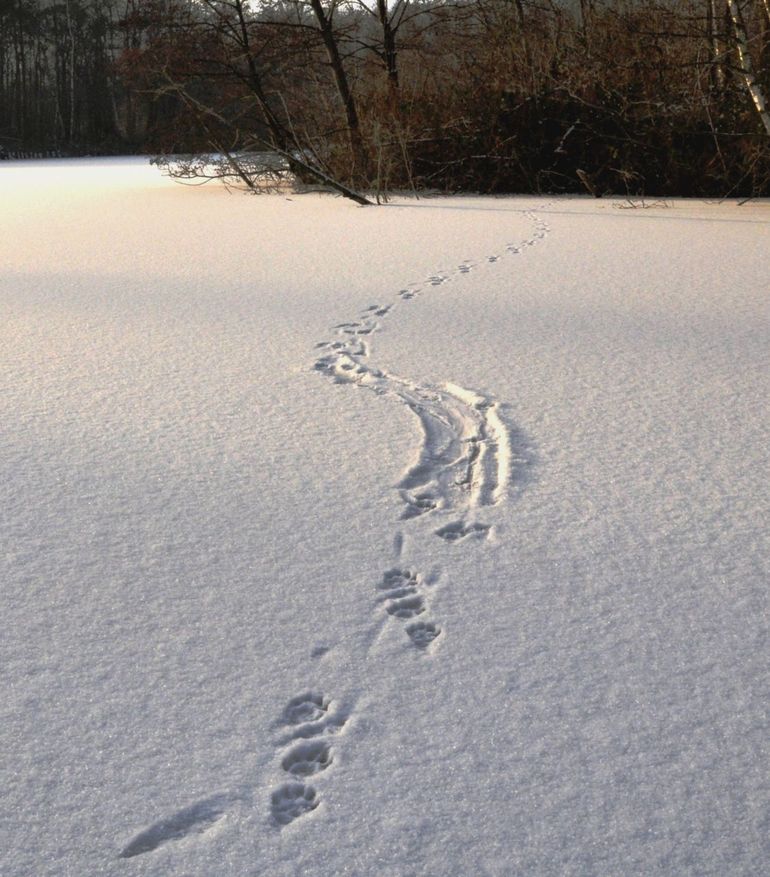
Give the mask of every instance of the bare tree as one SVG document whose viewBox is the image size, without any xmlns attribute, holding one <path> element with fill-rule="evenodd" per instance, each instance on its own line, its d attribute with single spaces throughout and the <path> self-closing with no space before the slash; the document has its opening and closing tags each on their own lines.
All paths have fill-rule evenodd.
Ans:
<svg viewBox="0 0 770 877">
<path fill-rule="evenodd" d="M 0 0 L 0 150 L 18 154 L 45 148 L 220 154 L 224 172 L 237 176 L 236 163 L 250 180 L 262 160 L 262 181 L 288 168 L 302 181 L 341 186 L 355 193 L 403 188 L 483 191 L 581 191 L 588 179 L 597 193 L 722 195 L 770 194 L 770 0 L 457 0 Z"/>
<path fill-rule="evenodd" d="M 334 15 L 338 5 L 338 0 L 331 0 L 328 6 L 328 12 L 320 0 L 309 0 L 318 25 L 319 30 L 333 74 L 339 96 L 343 106 L 346 120 L 352 161 L 351 178 L 365 184 L 369 181 L 368 158 L 361 131 L 359 115 L 356 103 L 342 59 L 334 29 Z"/>
</svg>

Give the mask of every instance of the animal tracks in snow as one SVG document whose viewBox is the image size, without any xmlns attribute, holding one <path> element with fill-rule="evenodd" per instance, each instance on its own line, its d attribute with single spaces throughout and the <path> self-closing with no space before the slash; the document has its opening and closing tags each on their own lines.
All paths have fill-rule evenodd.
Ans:
<svg viewBox="0 0 770 877">
<path fill-rule="evenodd" d="M 279 725 L 291 728 L 289 734 L 277 742 L 279 749 L 286 748 L 281 757 L 280 766 L 283 772 L 295 778 L 316 776 L 327 770 L 334 763 L 334 746 L 328 735 L 336 734 L 343 728 L 349 717 L 346 711 L 336 708 L 329 697 L 317 692 L 307 692 L 291 699 L 284 709 Z M 277 826 L 282 827 L 311 812 L 320 804 L 320 796 L 314 787 L 304 783 L 293 781 L 283 784 L 270 794 L 270 808 L 272 820 Z"/>
<path fill-rule="evenodd" d="M 488 536 L 491 529 L 489 525 L 478 523 L 467 523 L 463 521 L 454 522 L 442 527 L 435 531 L 436 535 L 448 542 L 455 542 L 469 537 L 484 538 Z"/>
<path fill-rule="evenodd" d="M 398 484 L 399 494 L 404 504 L 403 519 L 417 518 L 438 510 L 461 512 L 485 505 L 496 505 L 502 498 L 510 479 L 512 458 L 508 433 L 499 414 L 498 404 L 488 398 L 453 384 L 426 388 L 372 367 L 366 358 L 347 351 L 335 350 L 317 360 L 315 368 L 331 376 L 337 383 L 354 383 L 379 395 L 395 399 L 406 405 L 419 420 L 423 437 L 416 459 Z"/>
<path fill-rule="evenodd" d="M 400 621 L 408 621 L 427 612 L 427 598 L 424 592 L 425 584 L 423 577 L 413 570 L 409 569 L 394 568 L 385 572 L 382 579 L 375 587 L 379 593 L 378 602 L 382 602 L 388 615 Z M 435 623 L 423 621 L 407 625 L 406 632 L 412 644 L 421 649 L 427 648 L 441 633 L 441 629 Z"/>
<path fill-rule="evenodd" d="M 329 769 L 334 761 L 333 735 L 338 734 L 348 721 L 349 713 L 333 703 L 331 699 L 322 693 L 309 691 L 289 699 L 276 725 L 288 731 L 277 743 L 280 755 L 280 768 L 286 781 L 280 784 L 270 795 L 270 816 L 275 825 L 283 827 L 316 809 L 320 803 L 320 796 L 315 788 L 301 780 L 312 776 L 316 777 Z M 149 826 L 134 837 L 119 853 L 119 858 L 130 858 L 153 851 L 167 843 L 206 833 L 225 816 L 228 808 L 238 800 L 238 796 L 219 794 L 199 801 Z"/>
<path fill-rule="evenodd" d="M 280 826 L 284 826 L 315 809 L 320 803 L 314 788 L 300 783 L 286 783 L 271 794 L 271 810 L 274 821 Z"/>
<path fill-rule="evenodd" d="M 441 633 L 441 629 L 438 625 L 428 622 L 417 622 L 407 626 L 406 630 L 407 634 L 412 642 L 417 648 L 426 649 Z"/>
<path fill-rule="evenodd" d="M 285 708 L 281 719 L 278 723 L 279 727 L 288 728 L 289 732 L 279 740 L 279 745 L 285 745 L 299 738 L 306 739 L 339 732 L 345 725 L 349 717 L 347 712 L 339 708 L 334 708 L 330 699 L 319 693 L 308 692 L 291 699 Z"/>
<path fill-rule="evenodd" d="M 405 521 L 443 517 L 445 522 L 430 531 L 446 543 L 481 541 L 491 536 L 491 525 L 475 519 L 483 508 L 501 504 L 511 486 L 520 489 L 526 482 L 533 457 L 526 438 L 505 423 L 496 399 L 452 383 L 423 386 L 371 364 L 369 339 L 382 329 L 381 322 L 398 304 L 474 271 L 481 264 L 495 264 L 543 240 L 550 230 L 548 223 L 533 211 L 524 211 L 533 226 L 530 236 L 480 260 L 465 259 L 452 270 L 434 272 L 422 281 L 401 288 L 394 303 L 383 305 L 374 302 L 365 308 L 357 321 L 337 324 L 334 328 L 339 339 L 315 345 L 324 352 L 315 362 L 315 369 L 339 384 L 353 384 L 404 405 L 416 417 L 422 434 L 420 444 L 396 487 L 403 506 L 400 518 Z M 443 633 L 440 626 L 426 619 L 428 603 L 421 576 L 409 569 L 388 570 L 378 585 L 378 601 L 390 618 L 407 623 L 405 632 L 415 647 L 426 650 Z M 402 533 L 395 536 L 396 554 L 401 558 L 404 542 Z"/>
<path fill-rule="evenodd" d="M 411 570 L 405 569 L 394 568 L 384 573 L 382 581 L 377 586 L 379 589 L 387 591 L 399 591 L 407 588 L 415 590 L 418 582 L 418 574 Z"/>
<path fill-rule="evenodd" d="M 281 765 L 284 770 L 298 776 L 308 776 L 322 771 L 329 767 L 333 760 L 330 743 L 323 741 L 314 741 L 297 744 L 283 759 Z"/>
<path fill-rule="evenodd" d="M 308 722 L 314 722 L 326 716 L 331 702 L 321 694 L 307 693 L 291 699 L 284 710 L 284 720 L 286 724 L 299 725 Z"/>
<path fill-rule="evenodd" d="M 386 611 L 390 615 L 400 619 L 408 619 L 425 612 L 425 601 L 421 596 L 417 594 L 390 600 L 386 606 Z"/>
<path fill-rule="evenodd" d="M 404 507 L 400 518 L 407 521 L 433 516 L 451 516 L 450 521 L 432 529 L 432 533 L 449 544 L 488 538 L 491 525 L 474 520 L 479 510 L 502 503 L 510 484 L 525 483 L 525 469 L 533 463 L 527 441 L 503 422 L 497 400 L 451 383 L 440 386 L 422 386 L 373 366 L 370 362 L 370 341 L 399 302 L 407 302 L 430 288 L 438 288 L 477 269 L 481 263 L 496 264 L 506 255 L 516 255 L 546 239 L 550 225 L 531 211 L 524 212 L 534 226 L 530 238 L 505 246 L 503 254 L 492 254 L 480 262 L 466 259 L 450 271 L 436 271 L 423 281 L 399 289 L 395 303 L 368 305 L 356 320 L 333 326 L 335 338 L 318 342 L 315 369 L 338 383 L 355 384 L 406 406 L 419 421 L 423 439 L 396 488 Z M 284 731 L 276 743 L 281 781 L 268 797 L 272 824 L 282 829 L 316 810 L 322 801 L 318 790 L 306 780 L 322 784 L 335 764 L 336 745 L 350 715 L 323 693 L 308 691 L 289 699 L 276 725 Z M 401 624 L 410 645 L 426 654 L 443 634 L 441 625 L 430 619 L 429 580 L 407 566 L 387 570 L 376 586 L 376 604 L 388 623 Z M 119 858 L 130 858 L 156 850 L 166 844 L 205 834 L 221 821 L 238 798 L 232 795 L 213 795 L 184 808 L 139 832 L 119 853 Z M 404 552 L 405 538 L 399 531 L 392 540 L 399 561 Z M 313 658 L 326 654 L 327 646 L 314 649 Z"/>
<path fill-rule="evenodd" d="M 338 340 L 320 342 L 316 347 L 325 351 L 315 362 L 315 369 L 340 384 L 352 383 L 405 405 L 418 418 L 423 438 L 414 459 L 397 486 L 404 508 L 400 518 L 409 520 L 437 513 L 452 513 L 461 517 L 480 507 L 496 505 L 502 501 L 511 482 L 524 482 L 524 470 L 532 460 L 525 447 L 512 451 L 511 432 L 502 419 L 498 402 L 492 398 L 450 383 L 440 386 L 422 386 L 373 366 L 370 361 L 370 349 L 365 339 L 381 331 L 382 325 L 376 317 L 386 317 L 396 305 L 374 303 L 365 308 L 359 320 L 335 325 Z M 466 258 L 454 270 L 434 272 L 423 281 L 400 289 L 397 296 L 403 301 L 414 298 L 427 288 L 440 286 L 475 269 L 479 263 Z M 544 239 L 550 230 L 548 223 L 531 211 L 524 211 L 534 230 L 526 240 L 505 246 L 505 254 L 514 255 Z M 464 532 L 451 525 L 433 531 L 447 541 L 456 541 L 472 534 L 481 535 L 483 530 L 476 528 Z M 504 256 L 496 252 L 486 257 L 486 263 L 498 263 Z"/>
</svg>

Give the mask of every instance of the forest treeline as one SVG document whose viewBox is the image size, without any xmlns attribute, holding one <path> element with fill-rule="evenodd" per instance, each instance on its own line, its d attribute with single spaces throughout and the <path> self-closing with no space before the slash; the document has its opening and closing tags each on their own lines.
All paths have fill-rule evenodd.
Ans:
<svg viewBox="0 0 770 877">
<path fill-rule="evenodd" d="M 0 156 L 29 152 L 174 154 L 213 151 L 236 160 L 242 152 L 279 154 L 303 181 L 333 182 L 351 190 L 429 189 L 488 192 L 575 192 L 709 196 L 770 194 L 770 119 L 764 96 L 770 92 L 770 0 L 330 0 L 0 0 Z"/>
</svg>

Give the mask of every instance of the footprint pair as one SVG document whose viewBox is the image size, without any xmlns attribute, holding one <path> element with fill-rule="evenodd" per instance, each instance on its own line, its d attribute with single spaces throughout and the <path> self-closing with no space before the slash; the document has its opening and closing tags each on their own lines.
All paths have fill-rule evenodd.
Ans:
<svg viewBox="0 0 770 877">
<path fill-rule="evenodd" d="M 333 763 L 333 746 L 325 735 L 339 731 L 347 721 L 347 717 L 331 709 L 331 700 L 322 694 L 309 692 L 291 699 L 284 710 L 281 724 L 291 728 L 288 738 L 283 742 L 293 744 L 281 761 L 281 768 L 295 778 L 306 777 L 323 772 Z M 316 808 L 320 802 L 316 789 L 306 783 L 296 781 L 285 783 L 271 794 L 271 812 L 274 822 L 280 826 L 284 826 Z"/>
<path fill-rule="evenodd" d="M 394 568 L 386 572 L 377 587 L 382 594 L 381 599 L 384 603 L 386 612 L 392 617 L 402 620 L 408 621 L 424 613 L 426 608 L 425 598 L 420 592 L 423 583 L 419 574 L 409 569 Z M 406 626 L 406 632 L 412 644 L 421 649 L 427 648 L 441 633 L 441 628 L 433 622 L 422 621 L 413 621 Z"/>
</svg>

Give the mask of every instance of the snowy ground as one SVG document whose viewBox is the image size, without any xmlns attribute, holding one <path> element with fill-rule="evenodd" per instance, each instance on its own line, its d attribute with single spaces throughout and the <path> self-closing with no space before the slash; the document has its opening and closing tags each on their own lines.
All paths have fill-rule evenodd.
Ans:
<svg viewBox="0 0 770 877">
<path fill-rule="evenodd" d="M 0 722 L 0 873 L 10 877 L 374 875 L 761 875 L 770 861 L 770 624 L 768 594 L 770 313 L 769 206 L 675 202 L 654 208 L 582 199 L 433 199 L 365 209 L 322 195 L 254 198 L 172 184 L 135 160 L 0 165 L 0 506 L 2 718 Z"/>
</svg>

